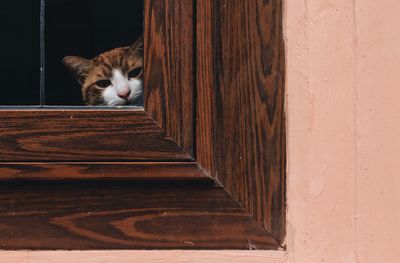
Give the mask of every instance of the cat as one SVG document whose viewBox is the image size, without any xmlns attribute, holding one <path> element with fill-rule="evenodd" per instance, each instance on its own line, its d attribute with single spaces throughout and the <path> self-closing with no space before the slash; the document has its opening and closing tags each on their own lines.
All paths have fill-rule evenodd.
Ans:
<svg viewBox="0 0 400 263">
<path fill-rule="evenodd" d="M 85 104 L 89 106 L 113 106 L 136 105 L 141 105 L 143 97 L 143 37 L 140 37 L 132 46 L 117 48 L 103 53 L 92 59 L 87 59 L 76 56 L 68 56 L 63 58 L 63 62 L 66 68 L 70 71 L 81 86 L 82 97 Z"/>
</svg>

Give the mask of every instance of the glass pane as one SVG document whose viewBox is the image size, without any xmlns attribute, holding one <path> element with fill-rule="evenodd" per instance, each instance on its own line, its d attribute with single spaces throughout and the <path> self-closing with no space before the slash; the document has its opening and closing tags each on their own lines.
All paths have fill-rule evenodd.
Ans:
<svg viewBox="0 0 400 263">
<path fill-rule="evenodd" d="M 2 86 L 1 89 L 0 106 L 12 105 L 13 106 L 19 106 L 40 105 L 40 0 L 13 0 L 11 1 L 2 1 L 0 9 L 0 32 L 1 36 L 0 47 L 0 74 Z"/>
<path fill-rule="evenodd" d="M 143 35 L 143 24 L 144 2 L 135 0 L 46 0 L 45 34 L 46 58 L 45 104 L 63 106 L 114 106 L 141 105 L 142 83 L 143 49 L 138 39 Z"/>
</svg>

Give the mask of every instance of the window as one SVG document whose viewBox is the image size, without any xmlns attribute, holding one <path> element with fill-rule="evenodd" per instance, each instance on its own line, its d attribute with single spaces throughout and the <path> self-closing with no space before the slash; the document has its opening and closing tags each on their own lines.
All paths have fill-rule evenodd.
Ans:
<svg viewBox="0 0 400 263">
<path fill-rule="evenodd" d="M 63 58 L 67 56 L 77 56 L 89 59 L 94 58 L 103 53 L 114 49 L 131 45 L 143 35 L 143 1 L 119 0 L 45 0 L 45 10 L 44 17 L 45 21 L 44 30 L 45 46 L 44 50 L 45 60 L 45 89 L 44 104 L 55 106 L 82 106 L 87 103 L 97 106 L 104 103 L 103 99 L 99 101 L 82 101 L 81 86 L 66 69 L 62 62 Z M 142 106 L 133 100 L 131 104 Z M 118 59 L 118 55 L 114 55 L 112 58 Z M 120 65 L 115 65 L 115 69 L 119 68 Z M 108 81 L 107 76 L 103 77 Z"/>
<path fill-rule="evenodd" d="M 142 106 L 143 101 L 141 97 L 132 93 L 142 93 L 142 85 L 134 86 L 134 80 L 141 78 L 142 65 L 136 67 L 133 60 L 142 60 L 143 54 L 131 55 L 135 50 L 121 54 L 109 51 L 132 46 L 143 34 L 143 2 L 126 0 L 84 0 L 80 1 L 74 0 L 16 0 L 2 4 L 1 17 L 1 31 L 3 36 L 0 48 L 4 51 L 1 55 L 1 75 L 4 87 L 0 106 L 34 106 L 38 107 L 59 106 L 120 106 L 131 105 Z M 101 55 L 111 61 L 98 62 L 85 72 L 85 81 L 75 80 L 73 76 L 78 72 L 62 58 L 75 56 L 74 67 L 80 58 L 87 60 L 88 68 L 92 59 Z M 114 76 L 114 70 L 120 70 L 119 79 Z M 95 85 L 102 81 L 111 85 Z M 125 58 L 119 63 L 114 63 L 120 58 Z M 105 68 L 109 63 L 112 68 Z M 78 67 L 83 70 L 84 65 Z"/>
<path fill-rule="evenodd" d="M 285 233 L 285 128 L 284 105 L 284 52 L 282 32 L 282 1 L 186 1 L 150 0 L 144 2 L 144 108 L 105 109 L 89 108 L 53 108 L 29 109 L 10 108 L 0 111 L 0 178 L 4 181 L 0 187 L 0 237 L 4 249 L 260 249 L 276 249 L 281 248 Z"/>
</svg>

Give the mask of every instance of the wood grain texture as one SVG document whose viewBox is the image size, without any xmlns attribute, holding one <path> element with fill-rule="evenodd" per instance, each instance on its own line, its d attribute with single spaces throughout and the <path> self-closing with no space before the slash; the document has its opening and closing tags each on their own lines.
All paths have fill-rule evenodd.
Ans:
<svg viewBox="0 0 400 263">
<path fill-rule="evenodd" d="M 162 1 L 145 1 L 145 97 L 145 111 L 115 110 L 31 110 L 8 110 L 0 111 L 0 161 L 104 161 L 194 161 L 194 156 L 194 60 L 194 45 L 193 0 L 176 1 L 166 0 Z"/>
<path fill-rule="evenodd" d="M 165 160 L 192 163 L 195 156 L 199 165 L 187 173 L 195 173 L 201 170 L 203 175 L 211 175 L 226 188 L 221 188 L 187 185 L 161 185 L 155 182 L 150 185 L 108 182 L 103 185 L 81 183 L 53 185 L 0 185 L 0 246 L 6 249 L 198 249 L 277 249 L 285 237 L 285 175 L 284 54 L 282 30 L 282 0 L 221 1 L 198 0 L 195 7 L 192 1 L 146 1 L 145 64 L 145 109 L 151 117 L 145 112 L 137 112 L 129 117 L 121 112 L 110 113 L 113 118 L 81 112 L 71 116 L 71 112 L 59 113 L 36 113 L 35 121 L 21 122 L 21 116 L 32 117 L 28 114 L 6 115 L 0 123 L 0 132 L 5 135 L 0 138 L 0 158 L 9 156 L 9 161 L 30 161 L 32 166 L 6 168 L 9 177 L 19 173 L 29 174 L 33 169 L 44 169 L 48 173 L 54 173 L 54 164 L 32 163 L 44 155 L 50 161 L 64 160 L 81 162 L 92 156 L 98 161 L 151 161 L 158 158 Z M 65 163 L 60 178 L 74 172 L 86 175 L 86 179 L 101 170 L 110 175 L 115 171 L 122 177 L 132 175 L 132 165 L 147 175 L 151 172 L 142 163 L 128 164 L 123 168 Z M 117 135 L 117 147 L 127 144 L 128 153 L 120 155 L 120 148 L 98 143 L 108 135 Z M 170 168 L 174 179 L 186 168 Z M 196 117 L 196 130 L 193 121 L 194 112 Z M 194 75 L 197 80 L 194 92 Z M 19 153 L 11 153 L 14 147 Z M 113 127 L 110 134 L 109 125 Z"/>
<path fill-rule="evenodd" d="M 187 154 L 169 137 L 165 133 L 146 113 L 140 110 L 26 110 L 22 111 L 2 110 L 0 114 L 0 162 L 15 161 L 101 161 L 170 160 L 192 160 L 191 156 Z"/>
<path fill-rule="evenodd" d="M 205 169 L 224 185 L 226 190 L 269 232 L 281 243 L 285 235 L 285 173 L 286 167 L 284 99 L 285 95 L 284 76 L 285 62 L 282 22 L 282 0 L 267 1 L 263 0 L 239 1 L 223 0 L 219 1 L 201 0 L 198 3 L 198 25 L 197 30 L 198 64 L 197 68 L 198 88 L 197 138 L 202 146 L 197 146 L 199 162 Z"/>
<path fill-rule="evenodd" d="M 212 181 L 195 162 L 137 162 L 131 163 L 127 162 L 121 163 L 112 162 L 108 163 L 20 163 L 0 163 L 0 181 L 23 180 L 44 180 L 48 181 L 59 180 L 87 180 L 91 179 L 104 180 L 193 180 Z"/>
<path fill-rule="evenodd" d="M 217 177 L 214 157 L 215 145 L 215 140 L 214 135 L 216 134 L 215 129 L 215 108 L 214 79 L 217 73 L 214 71 L 213 50 L 213 26 L 214 8 L 212 0 L 197 0 L 196 40 L 197 52 L 196 68 L 197 90 L 196 130 L 196 140 L 197 146 L 196 159 L 206 172 L 211 175 Z"/>
<path fill-rule="evenodd" d="M 194 95 L 195 85 L 194 78 L 195 74 L 194 67 L 195 63 L 194 46 L 194 20 L 193 0 L 183 0 L 179 1 L 169 0 L 150 0 L 145 2 L 145 32 L 144 36 L 145 50 L 145 108 L 149 115 L 166 131 L 167 135 L 174 139 L 188 154 L 194 155 Z"/>
<path fill-rule="evenodd" d="M 73 184 L 62 183 L 54 184 L 0 184 L 0 249 L 75 249 L 84 250 L 107 249 L 239 249 L 275 249 L 279 247 L 275 241 L 220 188 L 210 188 L 206 186 L 175 186 L 171 185 L 164 187 L 155 185 L 150 186 L 125 183 L 106 183 L 94 185 L 89 183 Z"/>
</svg>

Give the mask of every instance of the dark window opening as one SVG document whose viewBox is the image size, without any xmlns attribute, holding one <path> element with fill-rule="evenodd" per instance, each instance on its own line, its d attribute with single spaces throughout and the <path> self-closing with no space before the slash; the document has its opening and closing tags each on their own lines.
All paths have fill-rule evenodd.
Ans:
<svg viewBox="0 0 400 263">
<path fill-rule="evenodd" d="M 46 70 L 45 93 L 45 101 L 46 105 L 83 105 L 80 86 L 66 69 L 61 62 L 63 57 L 71 55 L 83 57 L 89 59 L 93 58 L 102 53 L 115 48 L 132 45 L 143 33 L 143 1 L 121 0 L 47 0 L 46 5 L 45 30 Z"/>
<path fill-rule="evenodd" d="M 4 2 L 0 11 L 0 32 L 2 36 L 0 59 L 0 75 L 2 79 L 2 95 L 0 99 L 0 106 L 79 106 L 90 105 L 83 100 L 81 85 L 62 62 L 65 56 L 76 56 L 91 59 L 102 53 L 116 48 L 130 46 L 143 34 L 143 15 L 144 5 L 143 1 L 120 0 L 14 0 Z M 40 22 L 41 18 L 45 21 L 41 26 Z M 40 70 L 42 64 L 44 71 Z M 99 105 L 103 106 L 115 106 L 113 105 Z M 128 72 L 124 73 L 128 77 Z"/>
<path fill-rule="evenodd" d="M 5 1 L 1 3 L 0 14 L 0 32 L 1 36 L 0 47 L 0 68 L 1 88 L 0 105 L 40 105 L 40 0 L 13 0 L 11 1 Z"/>
</svg>

